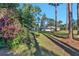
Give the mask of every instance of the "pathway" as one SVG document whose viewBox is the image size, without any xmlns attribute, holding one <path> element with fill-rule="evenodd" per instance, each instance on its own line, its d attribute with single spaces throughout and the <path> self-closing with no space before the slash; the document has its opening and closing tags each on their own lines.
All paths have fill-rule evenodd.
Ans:
<svg viewBox="0 0 79 59">
<path fill-rule="evenodd" d="M 7 48 L 4 48 L 0 49 L 0 56 L 13 56 L 13 53 Z"/>
</svg>

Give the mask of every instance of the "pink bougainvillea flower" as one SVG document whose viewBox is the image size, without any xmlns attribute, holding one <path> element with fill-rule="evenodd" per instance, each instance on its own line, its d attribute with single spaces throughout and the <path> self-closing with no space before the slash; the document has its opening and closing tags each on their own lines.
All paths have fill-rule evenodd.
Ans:
<svg viewBox="0 0 79 59">
<path fill-rule="evenodd" d="M 3 37 L 6 38 L 8 38 L 8 33 L 4 33 Z"/>
<path fill-rule="evenodd" d="M 2 33 L 2 37 L 4 37 L 4 38 L 10 38 L 11 37 L 11 38 L 15 38 L 18 32 L 22 30 L 18 28 L 16 24 L 13 24 L 10 22 L 10 19 L 9 20 L 7 16 L 5 16 L 0 19 L 0 29 L 3 33 Z M 12 21 L 13 23 L 14 21 Z M 14 19 L 13 19 L 14 20 Z"/>
<path fill-rule="evenodd" d="M 0 27 L 0 30 L 2 30 L 2 27 Z"/>
<path fill-rule="evenodd" d="M 13 25 L 11 25 L 7 27 L 11 30 L 15 30 L 15 26 Z"/>
</svg>

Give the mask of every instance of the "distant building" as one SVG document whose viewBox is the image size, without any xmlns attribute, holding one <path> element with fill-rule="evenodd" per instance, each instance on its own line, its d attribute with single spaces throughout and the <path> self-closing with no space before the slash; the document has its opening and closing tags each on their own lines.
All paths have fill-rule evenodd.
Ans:
<svg viewBox="0 0 79 59">
<path fill-rule="evenodd" d="M 53 26 L 49 26 L 47 27 L 42 29 L 42 31 L 46 31 L 51 32 L 55 31 L 55 27 Z M 57 27 L 57 31 L 61 30 L 60 29 L 60 27 Z"/>
</svg>

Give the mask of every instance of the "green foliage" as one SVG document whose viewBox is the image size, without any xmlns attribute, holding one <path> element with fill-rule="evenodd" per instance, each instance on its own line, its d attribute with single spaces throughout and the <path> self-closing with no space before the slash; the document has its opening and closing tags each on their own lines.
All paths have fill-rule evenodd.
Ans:
<svg viewBox="0 0 79 59">
<path fill-rule="evenodd" d="M 27 32 L 26 28 L 24 28 L 22 27 L 21 31 L 20 31 L 16 37 L 17 38 L 11 39 L 9 39 L 7 43 L 10 48 L 18 47 L 18 45 L 24 43 L 22 42 L 24 38 L 27 38 Z"/>
<path fill-rule="evenodd" d="M 38 32 L 33 32 L 36 37 L 40 36 L 40 33 Z"/>
<path fill-rule="evenodd" d="M 45 22 L 47 19 L 46 14 L 43 14 L 41 18 L 41 22 L 40 29 L 41 31 L 44 27 L 45 29 Z"/>
<path fill-rule="evenodd" d="M 35 48 L 35 43 L 33 35 L 30 33 L 33 33 L 31 32 L 35 30 L 34 29 L 39 25 L 36 26 L 35 20 L 36 21 L 37 21 L 40 15 L 41 10 L 39 6 L 32 6 L 32 4 L 23 4 L 23 8 L 21 9 L 18 8 L 18 4 L 14 4 L 10 3 L 12 4 L 8 3 L 9 4 L 4 3 L 6 4 L 0 4 L 0 8 L 5 8 L 6 10 L 7 13 L 8 11 L 8 16 L 7 14 L 8 18 L 15 20 L 14 21 L 15 21 L 14 24 L 18 24 L 15 26 L 19 26 L 16 28 L 19 28 L 20 29 L 18 33 L 17 33 L 16 37 L 12 38 L 8 38 L 7 41 L 6 46 L 7 44 L 9 48 L 12 49 L 16 47 L 17 48 L 23 44 L 23 49 L 25 47 L 26 49 L 26 44 L 29 50 L 30 50 L 34 48 Z M 34 32 L 35 34 L 34 35 L 39 36 L 39 33 L 38 32 Z M 4 28 L 3 32 L 6 31 L 7 32 L 6 28 L 5 30 Z M 13 23 L 13 21 L 9 23 L 13 24 L 11 23 Z M 45 19 L 44 17 L 43 19 Z M 19 27 L 20 26 L 20 28 Z"/>
<path fill-rule="evenodd" d="M 49 5 L 54 6 L 59 6 L 59 3 L 49 3 Z"/>
<path fill-rule="evenodd" d="M 60 26 L 60 28 L 61 30 L 65 30 L 66 28 L 66 24 L 64 24 Z"/>
<path fill-rule="evenodd" d="M 4 46 L 5 45 L 4 40 L 0 39 L 0 47 Z"/>
<path fill-rule="evenodd" d="M 54 19 L 50 18 L 48 18 L 47 21 L 48 21 L 47 26 L 54 26 L 55 24 L 55 23 Z"/>
<path fill-rule="evenodd" d="M 9 39 L 7 42 L 9 48 L 13 48 L 17 46 L 17 48 L 20 43 L 21 37 L 19 35 L 14 39 Z"/>
<path fill-rule="evenodd" d="M 22 19 L 23 17 L 22 21 L 24 26 L 28 28 L 32 28 L 33 27 L 34 15 L 31 13 L 33 13 L 32 9 L 32 5 L 30 4 L 25 4 L 23 9 L 22 12 Z"/>
<path fill-rule="evenodd" d="M 36 5 L 35 7 L 34 5 L 34 13 L 37 17 L 37 15 L 42 15 L 40 14 L 41 10 L 40 7 Z"/>
<path fill-rule="evenodd" d="M 0 8 L 15 8 L 19 6 L 19 4 L 17 3 L 0 3 Z"/>
</svg>

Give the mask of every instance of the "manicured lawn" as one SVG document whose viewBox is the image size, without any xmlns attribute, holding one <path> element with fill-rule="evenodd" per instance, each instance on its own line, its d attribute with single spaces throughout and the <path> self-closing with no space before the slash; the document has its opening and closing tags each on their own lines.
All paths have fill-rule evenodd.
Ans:
<svg viewBox="0 0 79 59">
<path fill-rule="evenodd" d="M 66 39 L 67 37 L 68 39 L 68 32 L 64 30 L 62 30 L 57 32 L 51 33 L 57 37 Z M 73 35 L 74 39 L 78 39 L 77 40 L 79 39 L 79 35 L 77 35 L 77 30 L 73 30 Z"/>
</svg>

